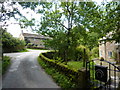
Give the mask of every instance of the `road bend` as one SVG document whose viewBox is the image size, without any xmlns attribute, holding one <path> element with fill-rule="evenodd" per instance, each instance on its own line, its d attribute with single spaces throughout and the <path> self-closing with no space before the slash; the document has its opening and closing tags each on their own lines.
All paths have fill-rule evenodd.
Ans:
<svg viewBox="0 0 120 90">
<path fill-rule="evenodd" d="M 3 77 L 2 88 L 59 88 L 59 87 L 53 80 L 49 75 L 47 75 L 38 63 L 37 61 L 37 57 L 38 57 L 40 53 L 45 52 L 47 51 L 45 50 L 29 50 L 29 52 L 15 53 L 9 53 L 3 54 L 11 57 L 12 57 L 11 61 L 12 63 L 6 73 Z"/>
</svg>

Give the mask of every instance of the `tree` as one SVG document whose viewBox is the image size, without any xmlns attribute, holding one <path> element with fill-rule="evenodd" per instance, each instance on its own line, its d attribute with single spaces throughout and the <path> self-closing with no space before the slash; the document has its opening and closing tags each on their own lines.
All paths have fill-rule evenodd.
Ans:
<svg viewBox="0 0 120 90">
<path fill-rule="evenodd" d="M 44 35 L 46 35 L 52 37 L 53 39 L 49 41 L 49 47 L 51 44 L 53 48 L 59 50 L 59 51 L 62 50 L 64 56 L 64 60 L 70 59 L 67 57 L 71 56 L 71 51 L 79 44 L 85 45 L 91 49 L 95 46 L 99 45 L 98 44 L 98 39 L 103 37 L 107 34 L 112 31 L 113 33 L 113 39 L 117 41 L 119 40 L 119 26 L 118 28 L 119 19 L 116 18 L 119 18 L 119 4 L 115 2 L 104 3 L 104 5 L 97 5 L 93 2 L 56 2 L 56 1 L 52 3 L 50 2 L 19 2 L 20 5 L 24 8 L 31 8 L 34 12 L 39 14 L 41 17 L 39 21 L 39 24 L 37 25 L 38 29 L 34 28 L 36 27 L 35 22 L 36 21 L 35 18 L 28 20 L 25 16 L 20 20 L 21 24 L 23 21 L 23 27 L 28 26 L 33 30 Z M 37 7 L 38 6 L 43 7 L 40 9 L 36 9 Z M 61 49 L 62 47 L 63 49 L 63 50 Z"/>
<path fill-rule="evenodd" d="M 0 15 L 1 13 L 0 18 L 0 22 L 2 23 L 1 27 L 2 25 L 2 28 L 6 28 L 8 25 L 7 20 L 8 20 L 12 17 L 17 20 L 19 19 L 17 17 L 16 19 L 16 14 L 17 14 L 21 16 L 22 15 L 19 10 L 17 6 L 16 8 L 17 4 L 17 2 L 0 2 L 0 8 L 1 6 L 0 11 Z"/>
<path fill-rule="evenodd" d="M 69 55 L 70 57 L 72 53 L 71 52 L 77 45 L 78 40 L 75 40 L 75 39 L 72 32 L 74 30 L 73 27 L 75 26 L 79 26 L 84 25 L 84 29 L 83 30 L 79 29 L 78 32 L 82 32 L 81 31 L 86 33 L 87 28 L 87 27 L 86 23 L 90 24 L 90 21 L 86 19 L 85 21 L 85 19 L 87 14 L 91 12 L 87 12 L 86 11 L 87 9 L 91 9 L 89 10 L 92 11 L 92 10 L 97 12 L 97 8 L 99 8 L 93 3 L 95 2 L 58 2 L 50 3 L 46 2 L 48 3 L 41 3 L 37 4 L 37 5 L 41 5 L 43 9 L 42 10 L 38 10 L 38 13 L 42 13 L 43 16 L 42 16 L 40 24 L 42 24 L 38 27 L 41 27 L 37 30 L 35 31 L 40 32 L 45 35 L 45 34 L 53 38 L 53 42 L 50 41 L 52 45 L 53 46 L 60 51 L 62 50 L 62 52 L 64 56 L 64 59 L 66 62 L 68 58 L 69 60 Z M 28 5 L 33 6 L 34 4 L 36 5 L 36 3 L 25 3 L 20 5 L 26 6 Z M 26 22 L 28 20 L 23 19 L 23 23 L 24 21 L 26 26 Z M 32 26 L 32 24 L 28 24 L 27 25 L 30 26 L 28 25 Z M 59 44 L 52 44 L 55 42 Z M 34 10 L 35 8 L 35 7 L 31 9 Z M 85 37 L 86 34 L 85 35 L 81 35 Z M 36 19 L 33 19 L 31 22 Z M 64 24 L 66 23 L 67 25 Z M 48 10 L 49 8 L 49 12 Z M 29 23 L 29 20 L 28 22 Z M 61 49 L 62 48 L 64 49 Z"/>
<path fill-rule="evenodd" d="M 93 32 L 99 33 L 100 37 L 103 38 L 101 37 L 106 37 L 108 41 L 109 40 L 116 40 L 114 41 L 119 42 L 120 32 L 119 34 L 120 27 L 119 22 L 120 24 L 120 2 L 116 2 L 110 1 L 112 2 L 105 2 L 101 5 L 100 6 L 98 9 L 98 13 L 99 11 L 98 16 L 96 13 L 97 17 L 96 15 L 95 20 L 92 20 L 91 19 L 93 19 L 91 15 L 90 18 L 91 21 L 92 21 L 91 25 L 92 23 L 92 27 L 88 27 L 90 31 L 95 31 Z"/>
<path fill-rule="evenodd" d="M 25 47 L 25 43 L 26 45 L 25 41 L 21 40 L 20 40 L 17 38 L 15 38 L 9 33 L 5 30 L 3 29 L 0 30 L 5 32 L 2 33 L 2 46 L 3 50 L 1 51 L 6 52 L 11 52 L 23 50 Z"/>
<path fill-rule="evenodd" d="M 111 24 L 107 24 L 108 28 L 108 29 L 106 29 L 106 33 L 107 31 L 108 33 L 111 32 L 112 32 L 112 40 L 115 40 L 116 42 L 120 42 L 120 2 L 111 2 L 107 4 L 106 3 L 106 8 L 107 16 L 106 14 L 107 20 L 107 22 Z M 108 8 L 110 9 L 107 9 Z M 108 30 L 109 29 L 109 31 Z"/>
</svg>

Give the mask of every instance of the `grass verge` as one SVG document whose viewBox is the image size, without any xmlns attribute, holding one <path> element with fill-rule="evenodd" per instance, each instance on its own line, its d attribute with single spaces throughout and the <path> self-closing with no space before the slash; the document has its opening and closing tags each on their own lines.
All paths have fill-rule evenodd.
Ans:
<svg viewBox="0 0 120 90">
<path fill-rule="evenodd" d="M 81 61 L 69 61 L 67 64 L 68 67 L 74 69 L 78 70 L 83 67 L 83 62 Z"/>
<path fill-rule="evenodd" d="M 41 48 L 42 49 L 34 48 L 28 48 L 26 49 L 38 50 L 47 50 L 49 49 Z"/>
<path fill-rule="evenodd" d="M 11 58 L 8 56 L 3 56 L 2 65 L 2 73 L 3 75 L 6 71 L 8 67 L 11 63 L 10 60 Z"/>
<path fill-rule="evenodd" d="M 19 52 L 30 52 L 26 49 L 18 51 Z"/>
<path fill-rule="evenodd" d="M 42 60 L 38 57 L 38 61 L 39 63 L 42 67 L 43 69 L 44 67 L 45 72 L 50 75 L 51 75 L 51 76 L 53 79 L 58 85 L 59 86 L 62 88 L 66 88 L 64 89 L 68 88 L 66 89 L 71 88 L 75 88 L 79 87 L 66 76 L 53 67 L 52 67 L 48 64 L 47 64 Z"/>
</svg>

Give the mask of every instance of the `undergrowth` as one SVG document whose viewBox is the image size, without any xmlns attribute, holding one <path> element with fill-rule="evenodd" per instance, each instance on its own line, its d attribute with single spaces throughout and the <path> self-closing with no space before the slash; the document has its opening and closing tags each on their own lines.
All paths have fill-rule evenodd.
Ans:
<svg viewBox="0 0 120 90">
<path fill-rule="evenodd" d="M 53 67 L 48 64 L 47 64 L 38 57 L 38 61 L 39 63 L 42 67 L 43 69 L 44 67 L 45 72 L 50 75 L 51 75 L 51 76 L 58 85 L 59 86 L 62 88 L 66 89 L 67 87 L 67 89 L 70 88 L 77 88 L 77 85 L 73 82 L 66 76 Z"/>
</svg>

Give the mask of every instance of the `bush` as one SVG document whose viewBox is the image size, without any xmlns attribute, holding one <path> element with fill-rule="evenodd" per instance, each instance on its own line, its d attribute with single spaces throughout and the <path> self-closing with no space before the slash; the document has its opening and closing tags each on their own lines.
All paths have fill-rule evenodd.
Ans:
<svg viewBox="0 0 120 90">
<path fill-rule="evenodd" d="M 60 62 L 56 62 L 56 60 L 50 59 L 44 56 L 43 54 L 44 53 L 40 54 L 40 59 L 44 61 L 43 62 L 46 64 L 45 67 L 46 67 L 47 64 L 49 68 L 53 68 L 58 71 L 62 74 L 66 76 L 68 79 L 69 77 L 70 82 L 76 83 L 74 84 L 80 87 L 85 87 L 86 83 L 85 82 L 87 81 L 84 81 L 85 77 L 86 77 L 84 73 L 83 75 L 84 71 L 83 71 L 79 69 L 79 70 L 74 69 L 76 68 L 70 68 L 66 65 Z M 46 71 L 49 72 L 49 70 Z M 83 69 L 82 67 L 81 69 Z"/>
<path fill-rule="evenodd" d="M 11 58 L 8 56 L 3 56 L 2 65 L 2 73 L 3 75 L 6 71 L 8 67 L 11 63 L 10 60 Z"/>
<path fill-rule="evenodd" d="M 27 46 L 29 47 L 34 45 L 32 43 L 28 43 Z"/>
<path fill-rule="evenodd" d="M 15 38 L 9 33 L 5 30 L 4 29 L 0 29 L 2 30 L 2 44 L 3 52 L 12 52 L 19 51 L 25 49 L 25 41 L 21 40 L 20 40 L 17 38 Z"/>
<path fill-rule="evenodd" d="M 75 83 L 70 80 L 67 76 L 63 74 L 58 70 L 56 68 L 52 67 L 47 63 L 46 63 L 39 58 L 38 59 L 39 64 L 43 67 L 48 74 L 52 76 L 52 77 L 58 85 L 62 88 L 74 88 L 78 87 Z"/>
<path fill-rule="evenodd" d="M 99 47 L 94 47 L 91 51 L 91 59 L 98 58 L 99 56 Z"/>
<path fill-rule="evenodd" d="M 89 48 L 86 47 L 82 45 L 79 45 L 76 49 L 76 54 L 75 54 L 77 61 L 78 61 L 84 58 L 87 60 L 88 60 L 90 55 L 90 51 Z"/>
</svg>

